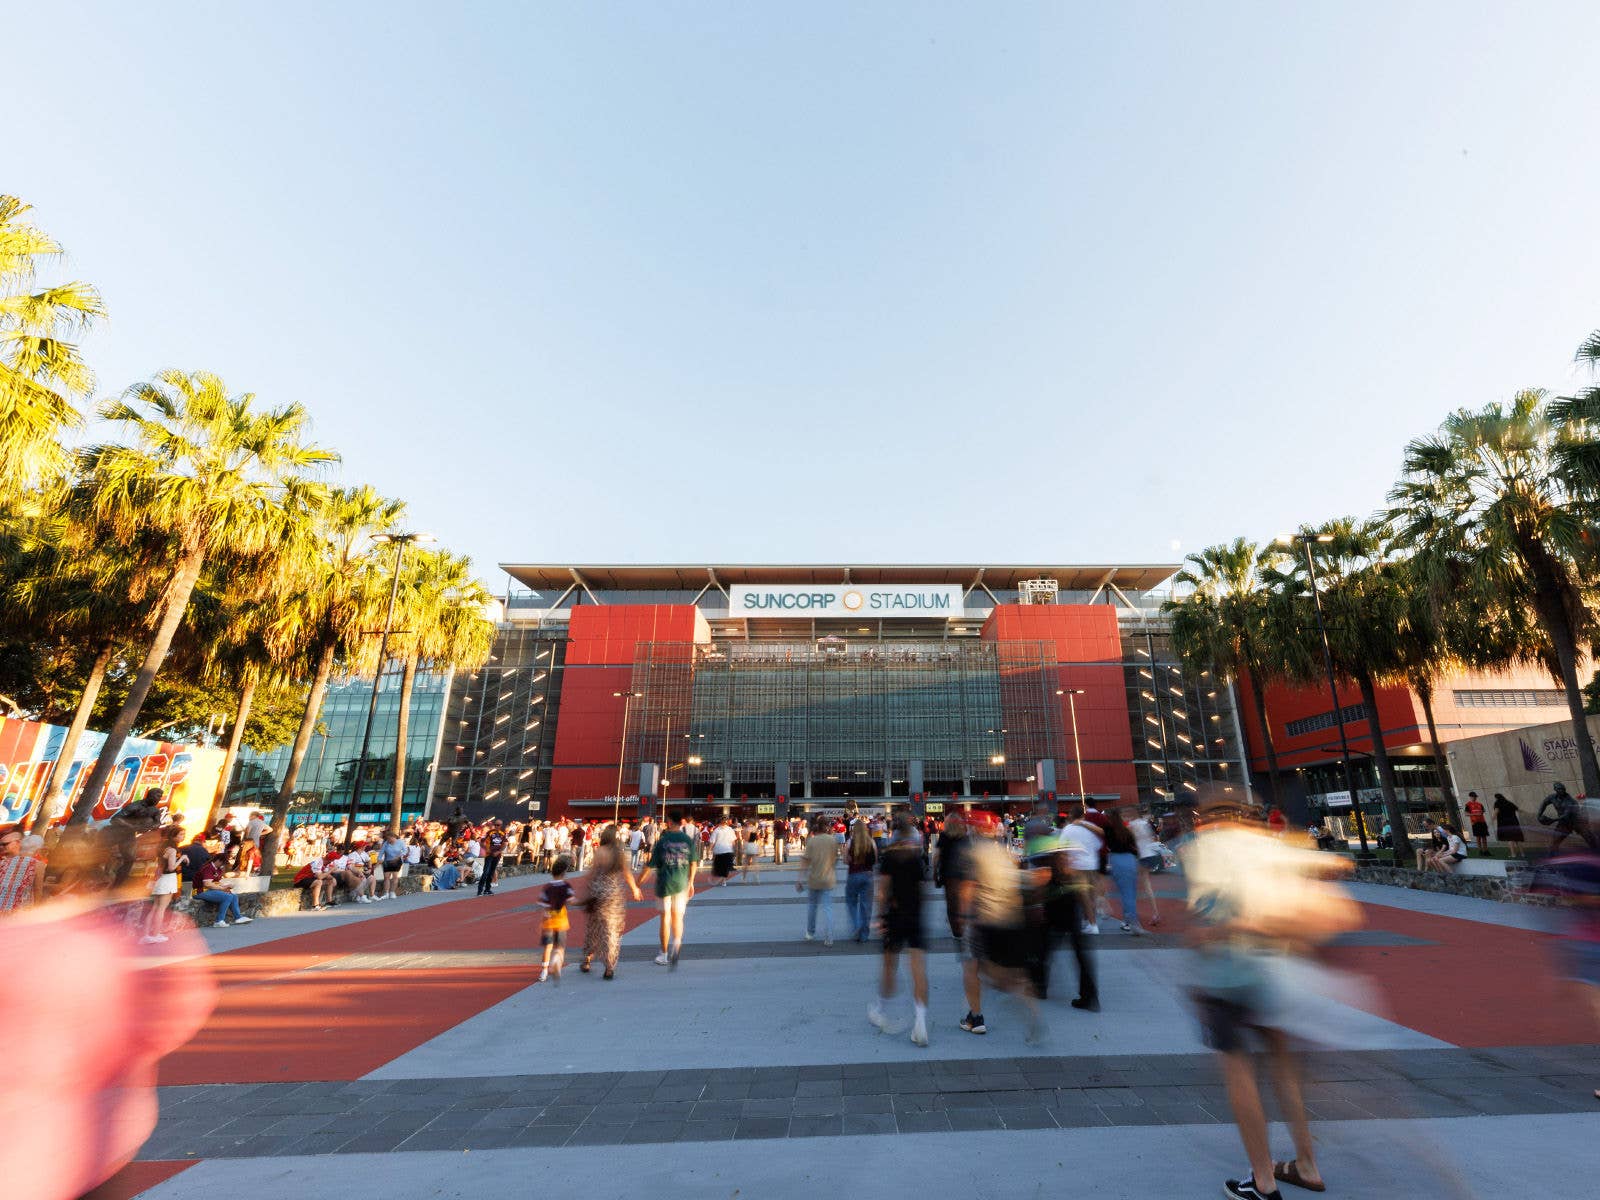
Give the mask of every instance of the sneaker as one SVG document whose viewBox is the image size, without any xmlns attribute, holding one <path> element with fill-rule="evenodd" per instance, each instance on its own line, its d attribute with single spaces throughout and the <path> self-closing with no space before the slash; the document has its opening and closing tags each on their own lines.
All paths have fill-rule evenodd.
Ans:
<svg viewBox="0 0 1600 1200">
<path fill-rule="evenodd" d="M 987 1028 L 982 1014 L 976 1014 L 969 1012 L 960 1023 L 960 1028 L 972 1034 L 982 1035 L 987 1033 Z"/>
<path fill-rule="evenodd" d="M 911 1042 L 915 1045 L 926 1047 L 930 1042 L 925 1020 L 919 1017 L 914 1023 L 910 1037 Z"/>
<path fill-rule="evenodd" d="M 1133 925 L 1125 921 L 1121 923 L 1120 928 L 1123 933 L 1134 933 Z"/>
<path fill-rule="evenodd" d="M 806 932 L 804 935 L 804 941 L 810 942 L 814 940 L 814 934 L 810 932 Z"/>
<path fill-rule="evenodd" d="M 668 953 L 662 952 L 657 955 L 653 961 L 656 965 L 669 966 L 671 962 Z"/>
<path fill-rule="evenodd" d="M 229 924 L 227 921 L 219 920 L 214 922 L 213 928 L 228 928 Z"/>
<path fill-rule="evenodd" d="M 882 1033 L 890 1035 L 897 1035 L 905 1029 L 905 1023 L 891 1018 L 883 1010 L 879 1002 L 875 1001 L 868 1006 L 868 1021 Z"/>
<path fill-rule="evenodd" d="M 832 938 L 828 938 L 824 940 L 823 944 L 825 948 L 831 948 L 834 944 Z"/>
<path fill-rule="evenodd" d="M 546 966 L 542 966 L 539 978 L 539 982 L 546 982 L 549 978 L 549 968 Z"/>
<path fill-rule="evenodd" d="M 1087 999 L 1080 997 L 1074 999 L 1070 1002 L 1072 1007 L 1076 1009 L 1092 1012 L 1098 1012 L 1102 1010 L 1098 999 Z"/>
<path fill-rule="evenodd" d="M 252 923 L 254 919 L 244 915 L 238 916 L 233 923 L 236 925 Z"/>
<path fill-rule="evenodd" d="M 1098 935 L 1100 931 L 1098 923 L 1090 923 L 1083 925 L 1082 930 L 1083 934 L 1091 934 Z"/>
<path fill-rule="evenodd" d="M 681 946 L 674 946 L 671 951 L 669 957 L 669 969 L 674 971 L 677 967 L 681 950 Z"/>
<path fill-rule="evenodd" d="M 154 943 L 165 943 L 169 941 L 169 938 L 165 935 L 158 934 L 148 939 L 150 941 Z"/>
<path fill-rule="evenodd" d="M 1281 1191 L 1274 1189 L 1269 1192 L 1261 1191 L 1255 1184 L 1253 1177 L 1242 1180 L 1226 1179 L 1223 1195 L 1234 1200 L 1281 1200 Z"/>
</svg>

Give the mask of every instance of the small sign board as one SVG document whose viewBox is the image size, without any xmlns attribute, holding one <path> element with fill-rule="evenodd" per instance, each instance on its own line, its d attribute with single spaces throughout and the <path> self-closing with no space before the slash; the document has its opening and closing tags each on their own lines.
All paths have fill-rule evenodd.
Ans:
<svg viewBox="0 0 1600 1200">
<path fill-rule="evenodd" d="M 945 810 L 945 804 L 942 802 L 928 802 L 925 806 L 926 813 L 931 814 L 942 814 Z"/>
<path fill-rule="evenodd" d="M 756 806 L 757 815 L 765 816 L 774 814 L 775 810 L 775 805 L 771 803 L 761 803 Z"/>
</svg>

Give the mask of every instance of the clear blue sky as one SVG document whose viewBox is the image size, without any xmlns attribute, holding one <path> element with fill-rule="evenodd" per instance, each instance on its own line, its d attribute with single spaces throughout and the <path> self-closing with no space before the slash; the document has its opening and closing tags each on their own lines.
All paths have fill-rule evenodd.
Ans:
<svg viewBox="0 0 1600 1200">
<path fill-rule="evenodd" d="M 269 402 L 304 401 L 321 440 L 344 452 L 341 474 L 409 500 L 413 524 L 472 554 L 497 588 L 497 561 L 1170 560 L 1210 542 L 1378 506 L 1407 441 L 1452 409 L 1505 397 L 1520 386 L 1573 387 L 1572 351 L 1600 321 L 1600 26 L 1592 4 L 1474 4 L 1432 4 L 56 4 L 7 59 L 14 123 L 0 189 L 21 194 L 105 295 L 113 320 L 88 343 L 104 394 L 162 367 L 206 368 Z"/>
</svg>

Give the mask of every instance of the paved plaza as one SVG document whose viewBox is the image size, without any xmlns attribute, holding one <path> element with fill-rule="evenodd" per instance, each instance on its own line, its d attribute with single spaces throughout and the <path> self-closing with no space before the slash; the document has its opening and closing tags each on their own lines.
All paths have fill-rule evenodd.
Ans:
<svg viewBox="0 0 1600 1200">
<path fill-rule="evenodd" d="M 877 1033 L 864 1018 L 880 965 L 876 947 L 841 938 L 831 948 L 802 940 L 806 909 L 788 870 L 767 865 L 755 881 L 701 891 L 689 908 L 688 939 L 677 971 L 653 965 L 657 929 L 650 905 L 633 906 L 616 980 L 578 973 L 575 956 L 562 983 L 539 983 L 534 879 L 508 880 L 494 898 L 452 893 L 280 918 L 204 935 L 223 992 L 207 1029 L 162 1065 L 161 1122 L 137 1161 L 99 1197 L 279 1199 L 329 1190 L 356 1197 L 461 1196 L 530 1191 L 621 1197 L 671 1187 L 717 1197 L 813 1197 L 839 1193 L 909 1196 L 929 1187 L 949 1196 L 1213 1196 L 1244 1161 L 1211 1057 L 1203 1050 L 1184 997 L 1183 917 L 1172 886 L 1161 931 L 1143 939 L 1109 931 L 1096 939 L 1103 1012 L 1071 1010 L 1071 955 L 1058 954 L 1044 1042 L 1028 1046 L 1015 1002 L 987 997 L 988 1036 L 969 1036 L 955 1025 L 964 1010 L 953 943 L 936 940 L 930 954 L 932 1045 Z M 1520 907 L 1361 886 L 1366 926 L 1332 951 L 1360 986 L 1310 1000 L 1301 1018 L 1325 1043 L 1309 1056 L 1308 1093 L 1331 1195 L 1440 1197 L 1577 1195 L 1572 1182 L 1600 1165 L 1599 1047 L 1553 973 L 1544 913 Z"/>
</svg>

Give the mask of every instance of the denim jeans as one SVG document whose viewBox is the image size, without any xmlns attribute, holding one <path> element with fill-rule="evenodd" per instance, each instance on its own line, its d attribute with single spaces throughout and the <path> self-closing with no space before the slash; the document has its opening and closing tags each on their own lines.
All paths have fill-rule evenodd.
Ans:
<svg viewBox="0 0 1600 1200">
<path fill-rule="evenodd" d="M 832 897 L 833 893 L 831 889 L 808 889 L 807 934 L 815 936 L 817 932 L 817 920 L 819 907 L 822 915 L 823 934 L 824 940 L 831 941 L 833 934 L 832 911 Z"/>
<path fill-rule="evenodd" d="M 1108 854 L 1108 868 L 1119 895 L 1123 922 L 1138 926 L 1137 905 L 1137 887 L 1139 875 L 1139 864 L 1135 855 L 1126 853 Z"/>
<path fill-rule="evenodd" d="M 209 889 L 198 893 L 198 898 L 219 907 L 217 922 L 237 920 L 241 913 L 237 896 L 229 891 L 221 889 Z"/>
<path fill-rule="evenodd" d="M 845 897 L 846 907 L 854 936 L 862 941 L 870 936 L 873 901 L 873 885 L 874 877 L 871 872 L 852 872 L 847 877 Z"/>
</svg>

